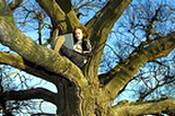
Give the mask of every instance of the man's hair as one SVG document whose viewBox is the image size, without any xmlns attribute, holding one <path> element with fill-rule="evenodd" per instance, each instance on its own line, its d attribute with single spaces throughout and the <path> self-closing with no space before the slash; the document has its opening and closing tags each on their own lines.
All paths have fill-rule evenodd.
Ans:
<svg viewBox="0 0 175 116">
<path fill-rule="evenodd" d="M 75 31 L 76 29 L 80 29 L 82 31 L 83 35 L 83 39 L 88 39 L 88 37 L 89 35 L 85 26 L 78 26 L 74 28 L 73 32 L 73 36 L 75 39 Z"/>
</svg>

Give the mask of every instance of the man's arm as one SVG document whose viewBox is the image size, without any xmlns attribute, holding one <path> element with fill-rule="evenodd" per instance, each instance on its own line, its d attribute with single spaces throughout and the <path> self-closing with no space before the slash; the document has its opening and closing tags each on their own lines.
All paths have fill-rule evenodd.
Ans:
<svg viewBox="0 0 175 116">
<path fill-rule="evenodd" d="M 83 49 L 83 53 L 86 54 L 91 52 L 92 51 L 92 47 L 89 40 L 85 40 L 87 41 L 84 41 Z"/>
</svg>

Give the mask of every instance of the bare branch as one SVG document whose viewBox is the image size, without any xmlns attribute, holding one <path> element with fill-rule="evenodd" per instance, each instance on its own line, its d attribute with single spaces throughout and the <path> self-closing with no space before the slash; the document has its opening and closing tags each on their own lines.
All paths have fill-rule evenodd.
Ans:
<svg viewBox="0 0 175 116">
<path fill-rule="evenodd" d="M 4 92 L 3 95 L 2 93 L 0 97 L 3 102 L 5 101 L 12 100 L 23 100 L 38 99 L 43 99 L 52 103 L 57 104 L 54 102 L 59 100 L 56 100 L 58 96 L 56 97 L 55 98 L 56 94 L 46 89 L 42 88 L 32 88 L 34 89 L 22 90 L 18 91 L 14 91 Z"/>
<path fill-rule="evenodd" d="M 12 54 L 4 52 L 0 52 L 0 64 L 4 64 L 9 65 L 13 67 L 17 68 L 24 71 L 28 73 L 36 76 L 41 78 L 42 79 L 43 79 L 56 84 L 59 82 L 59 79 L 62 78 L 57 75 L 52 74 L 54 73 L 51 74 L 51 72 L 49 72 L 41 67 L 42 66 L 37 66 L 36 64 L 32 64 L 32 63 L 25 60 L 20 56 L 16 54 Z"/>
<path fill-rule="evenodd" d="M 110 94 L 110 96 L 113 100 L 118 93 L 132 78 L 147 61 L 150 61 L 155 59 L 156 58 L 165 56 L 172 51 L 175 47 L 175 33 L 173 33 L 171 34 L 160 38 L 151 42 L 150 44 L 146 45 L 141 44 L 140 46 L 140 50 L 136 50 L 125 60 L 121 62 L 112 70 L 106 74 L 104 74 L 109 76 L 107 77 L 111 79 L 111 81 L 107 84 L 106 84 L 105 88 Z"/>
<path fill-rule="evenodd" d="M 22 0 L 13 0 L 9 5 L 9 6 L 11 10 L 15 10 L 16 8 L 20 6 L 20 4 L 24 1 Z"/>
</svg>

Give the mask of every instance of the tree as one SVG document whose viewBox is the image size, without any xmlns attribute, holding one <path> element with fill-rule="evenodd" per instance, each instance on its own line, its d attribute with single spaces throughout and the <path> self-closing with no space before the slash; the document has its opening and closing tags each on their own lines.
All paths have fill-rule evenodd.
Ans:
<svg viewBox="0 0 175 116">
<path fill-rule="evenodd" d="M 160 113 L 161 111 L 170 110 L 175 110 L 175 103 L 174 99 L 170 98 L 149 101 L 139 101 L 134 103 L 122 102 L 113 106 L 111 103 L 121 92 L 124 87 L 129 83 L 144 65 L 146 63 L 161 57 L 167 56 L 175 47 L 175 43 L 174 32 L 159 34 L 154 31 L 155 27 L 154 26 L 156 20 L 160 13 L 160 8 L 157 9 L 153 16 L 148 14 L 149 20 L 142 25 L 145 33 L 146 40 L 136 44 L 132 47 L 135 49 L 131 52 L 128 51 L 129 55 L 117 62 L 119 63 L 103 74 L 99 74 L 98 71 L 106 42 L 111 31 L 115 23 L 119 19 L 126 8 L 131 4 L 131 0 L 109 0 L 104 7 L 99 10 L 94 17 L 91 18 L 85 25 L 90 35 L 90 39 L 92 43 L 93 47 L 92 55 L 89 57 L 88 62 L 82 69 L 77 66 L 67 58 L 42 45 L 42 42 L 36 43 L 29 37 L 25 35 L 16 27 L 13 15 L 13 11 L 21 4 L 22 0 L 14 0 L 10 5 L 4 0 L 0 0 L 0 43 L 17 53 L 8 53 L 1 51 L 0 54 L 0 63 L 14 67 L 52 83 L 56 86 L 58 92 L 57 93 L 41 88 L 36 88 L 25 90 L 9 92 L 0 96 L 7 100 L 17 100 L 40 99 L 53 103 L 57 108 L 57 115 L 66 116 L 92 116 L 96 115 L 103 116 L 116 116 L 139 115 Z M 59 30 L 59 34 L 70 33 L 75 26 L 80 25 L 80 21 L 77 16 L 70 0 L 36 0 L 39 5 L 50 18 L 52 26 L 52 33 L 50 39 L 53 39 L 54 31 Z"/>
</svg>

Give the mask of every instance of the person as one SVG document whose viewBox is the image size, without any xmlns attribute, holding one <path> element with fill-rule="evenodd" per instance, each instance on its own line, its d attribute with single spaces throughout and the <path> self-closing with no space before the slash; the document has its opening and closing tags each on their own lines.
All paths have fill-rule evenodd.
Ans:
<svg viewBox="0 0 175 116">
<path fill-rule="evenodd" d="M 59 36 L 59 37 L 56 42 L 54 48 L 55 51 L 58 52 L 60 51 L 61 53 L 62 54 L 67 57 L 77 65 L 80 67 L 85 66 L 83 65 L 87 63 L 87 58 L 89 53 L 90 54 L 92 50 L 92 45 L 91 47 L 90 40 L 88 38 L 88 33 L 85 28 L 84 26 L 77 26 L 79 27 L 75 27 L 73 31 L 73 35 L 74 41 L 73 49 L 70 49 L 66 47 L 62 44 L 64 44 L 64 36 Z"/>
</svg>

